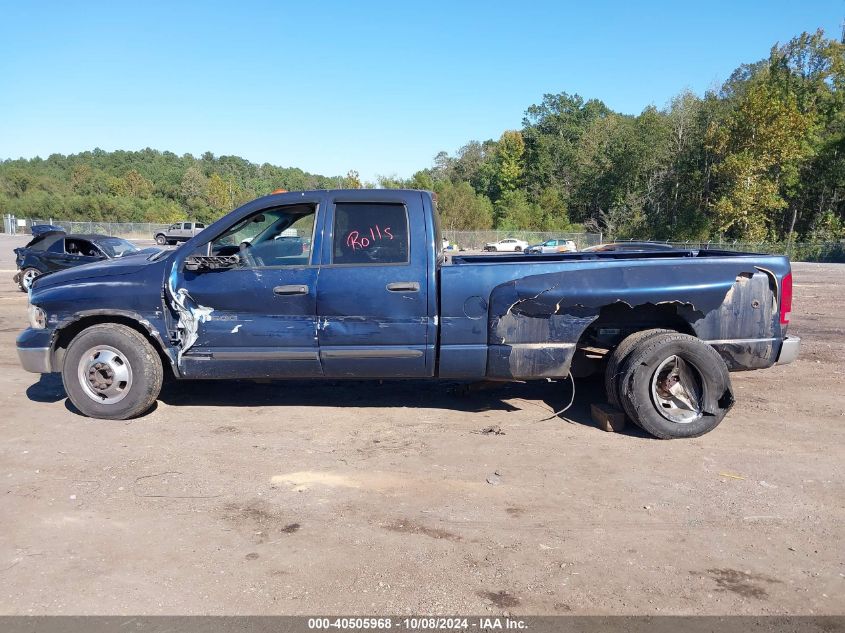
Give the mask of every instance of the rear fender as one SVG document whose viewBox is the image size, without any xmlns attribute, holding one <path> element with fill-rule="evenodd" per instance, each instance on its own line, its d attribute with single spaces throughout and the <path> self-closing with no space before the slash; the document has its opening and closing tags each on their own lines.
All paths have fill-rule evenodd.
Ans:
<svg viewBox="0 0 845 633">
<path fill-rule="evenodd" d="M 772 290 L 769 273 L 757 268 L 752 261 L 738 259 L 702 266 L 655 263 L 651 266 L 625 267 L 565 271 L 524 277 L 495 286 L 490 296 L 488 319 L 488 377 L 505 379 L 558 378 L 566 376 L 579 341 L 590 326 L 600 318 L 606 306 L 621 305 L 633 309 L 644 305 L 672 306 L 678 318 L 700 339 L 712 341 L 731 369 L 752 369 L 771 365 L 779 347 L 780 330 L 777 323 L 776 292 Z"/>
</svg>

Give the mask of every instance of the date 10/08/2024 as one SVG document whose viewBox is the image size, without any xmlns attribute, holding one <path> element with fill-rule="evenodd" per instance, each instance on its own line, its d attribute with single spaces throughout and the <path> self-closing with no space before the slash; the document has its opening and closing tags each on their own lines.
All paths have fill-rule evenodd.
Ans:
<svg viewBox="0 0 845 633">
<path fill-rule="evenodd" d="M 394 236 L 390 227 L 382 227 L 376 225 L 362 231 L 353 230 L 348 233 L 345 241 L 347 248 L 351 248 L 353 251 L 359 249 L 365 249 L 379 241 L 386 240 L 393 240 Z"/>
</svg>

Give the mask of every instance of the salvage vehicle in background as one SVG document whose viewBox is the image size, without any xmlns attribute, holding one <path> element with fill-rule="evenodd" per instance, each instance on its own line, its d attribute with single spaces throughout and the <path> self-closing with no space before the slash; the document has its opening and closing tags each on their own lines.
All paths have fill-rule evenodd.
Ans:
<svg viewBox="0 0 845 633">
<path fill-rule="evenodd" d="M 563 239 L 551 239 L 542 243 L 529 246 L 525 250 L 525 254 L 543 254 L 556 253 L 573 252 L 577 251 L 577 247 L 574 241 Z"/>
<path fill-rule="evenodd" d="M 657 242 L 638 242 L 632 241 L 630 242 L 622 242 L 606 243 L 593 246 L 582 249 L 582 252 L 638 252 L 659 251 L 674 250 L 673 246 L 669 244 Z"/>
<path fill-rule="evenodd" d="M 527 241 L 521 240 L 514 238 L 506 238 L 497 242 L 489 243 L 485 244 L 483 250 L 491 252 L 521 252 L 527 249 L 529 245 Z"/>
<path fill-rule="evenodd" d="M 190 239 L 205 228 L 204 223 L 190 222 L 179 222 L 172 225 L 165 230 L 156 232 L 154 236 L 155 242 L 160 245 L 171 245 L 186 241 Z"/>
<path fill-rule="evenodd" d="M 25 293 L 29 290 L 33 281 L 43 274 L 108 259 L 117 258 L 140 252 L 139 248 L 130 242 L 121 238 L 95 234 L 68 234 L 58 231 L 43 232 L 34 238 L 24 247 L 14 249 L 18 271 L 13 279 Z"/>
<path fill-rule="evenodd" d="M 96 418 L 125 419 L 145 413 L 157 399 L 166 371 L 178 379 L 439 378 L 454 380 L 560 380 L 604 372 L 608 399 L 651 434 L 663 438 L 695 437 L 718 426 L 735 401 L 728 371 L 760 369 L 795 359 L 801 341 L 787 334 L 792 300 L 792 277 L 786 257 L 712 250 L 554 254 L 542 257 L 506 255 L 445 256 L 433 196 L 422 190 L 362 190 L 294 191 L 247 202 L 177 249 L 101 262 L 36 278 L 30 291 L 29 327 L 17 337 L 17 349 L 24 369 L 41 374 L 60 370 L 67 395 L 80 412 Z M 307 252 L 294 252 L 275 238 L 290 230 L 312 237 Z"/>
<path fill-rule="evenodd" d="M 38 225 L 32 225 L 30 228 L 30 232 L 33 238 L 38 237 L 47 233 L 54 232 L 66 232 L 63 228 L 59 226 L 50 224 L 42 224 Z"/>
</svg>

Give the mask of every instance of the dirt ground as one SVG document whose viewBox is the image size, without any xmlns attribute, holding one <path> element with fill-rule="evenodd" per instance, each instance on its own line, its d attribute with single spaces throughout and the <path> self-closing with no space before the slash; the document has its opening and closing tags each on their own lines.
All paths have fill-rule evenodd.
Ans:
<svg viewBox="0 0 845 633">
<path fill-rule="evenodd" d="M 182 383 L 168 386 L 154 412 L 128 423 L 87 420 L 71 410 L 57 375 L 39 377 L 20 370 L 13 340 L 25 323 L 26 297 L 13 286 L 8 271 L 0 282 L 0 479 L 0 614 L 401 614 L 406 613 L 625 614 L 845 614 L 845 459 L 845 265 L 796 264 L 792 333 L 803 337 L 802 355 L 793 365 L 733 376 L 739 403 L 717 430 L 697 440 L 656 441 L 635 430 L 614 435 L 597 429 L 589 419 L 589 403 L 602 399 L 599 384 L 581 381 L 569 420 L 547 417 L 569 400 L 569 383 L 514 385 L 464 395 L 448 383 Z M 502 434 L 479 432 L 493 424 Z"/>
</svg>

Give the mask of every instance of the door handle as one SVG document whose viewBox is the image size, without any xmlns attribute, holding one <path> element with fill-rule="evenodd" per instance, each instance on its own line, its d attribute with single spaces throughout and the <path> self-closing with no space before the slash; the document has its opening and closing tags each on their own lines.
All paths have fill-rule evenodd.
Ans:
<svg viewBox="0 0 845 633">
<path fill-rule="evenodd" d="M 286 296 L 305 295 L 309 293 L 309 287 L 306 285 L 281 285 L 273 288 L 274 294 L 278 296 Z"/>
<path fill-rule="evenodd" d="M 391 292 L 418 292 L 420 289 L 420 284 L 417 282 L 393 282 L 386 285 L 386 289 Z"/>
</svg>

